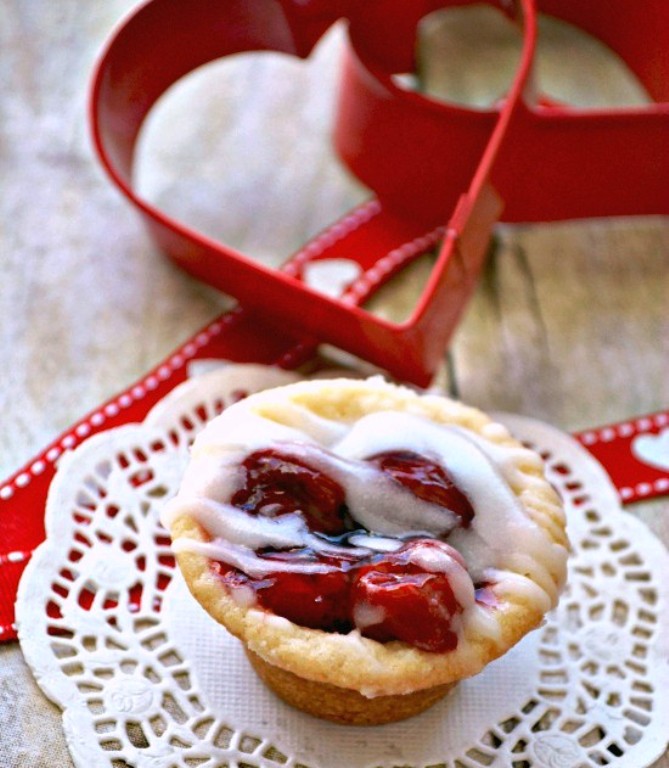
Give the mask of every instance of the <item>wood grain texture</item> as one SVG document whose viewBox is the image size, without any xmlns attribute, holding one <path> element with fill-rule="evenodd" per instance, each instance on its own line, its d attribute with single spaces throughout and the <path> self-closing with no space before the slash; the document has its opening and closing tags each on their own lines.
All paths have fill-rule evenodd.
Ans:
<svg viewBox="0 0 669 768">
<path fill-rule="evenodd" d="M 86 411 L 129 384 L 220 311 L 229 300 L 186 276 L 157 254 L 137 220 L 103 176 L 90 149 L 85 118 L 87 83 L 97 51 L 117 20 L 135 4 L 131 0 L 85 3 L 74 0 L 0 0 L 0 348 L 5 358 L 0 383 L 0 474 L 8 475 Z M 453 392 L 482 408 L 525 413 L 572 430 L 638 415 L 669 406 L 669 221 L 650 217 L 500 228 L 481 283 L 444 363 L 445 376 Z M 327 36 L 309 67 L 267 55 L 209 66 L 178 86 L 161 103 L 144 134 L 138 182 L 144 194 L 190 224 L 274 265 L 368 193 L 337 166 L 328 145 L 328 128 L 341 30 Z M 67 766 L 58 712 L 40 700 L 16 645 L 0 647 L 0 764 L 30 768 L 50 764 L 48 756 L 59 755 L 58 765 Z M 642 97 L 632 81 L 620 91 L 619 63 L 579 48 L 589 63 L 573 70 L 588 73 L 587 81 L 546 62 L 543 74 L 558 92 L 582 101 L 595 91 L 598 99 L 634 101 Z M 493 58 L 497 81 L 476 78 L 472 70 L 452 65 L 437 76 L 426 67 L 441 54 L 424 49 L 423 76 L 444 95 L 471 100 L 490 98 L 504 88 L 504 68 Z M 630 507 L 669 545 L 669 503 L 662 501 Z M 419 273 L 413 289 L 405 276 L 401 299 L 381 302 L 381 311 L 406 311 L 406 299 L 425 279 Z M 480 22 L 454 21 L 454 36 L 467 54 L 472 36 L 461 36 L 457 23 L 485 32 Z M 23 733 L 4 729 L 19 699 Z M 513 41 L 501 36 L 498 45 L 512 58 Z M 656 768 L 669 768 L 669 755 L 658 762 Z"/>
<path fill-rule="evenodd" d="M 625 220 L 574 222 L 549 225 L 499 228 L 496 246 L 452 349 L 458 394 L 484 407 L 520 412 L 543 418 L 567 430 L 578 430 L 666 408 L 669 367 L 669 315 L 665 307 L 669 291 L 669 228 L 666 221 L 651 217 Z"/>
</svg>

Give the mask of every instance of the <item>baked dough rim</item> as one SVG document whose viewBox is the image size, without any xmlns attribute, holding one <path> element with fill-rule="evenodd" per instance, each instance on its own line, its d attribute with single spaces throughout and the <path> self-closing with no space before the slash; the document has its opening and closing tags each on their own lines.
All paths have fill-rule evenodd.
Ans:
<svg viewBox="0 0 669 768">
<path fill-rule="evenodd" d="M 453 682 L 472 676 L 508 650 L 543 621 L 545 611 L 511 590 L 492 587 L 499 602 L 492 613 L 498 631 L 493 635 L 483 636 L 466 631 L 455 650 L 445 653 L 423 651 L 400 641 L 383 644 L 361 636 L 357 630 L 345 635 L 302 627 L 262 609 L 245 607 L 236 602 L 211 567 L 209 558 L 195 551 L 177 552 L 178 565 L 192 594 L 211 616 L 265 661 L 306 679 L 355 690 L 368 697 L 403 694 Z M 478 409 L 440 395 L 419 394 L 407 387 L 390 384 L 376 377 L 366 380 L 339 379 L 298 382 L 251 395 L 239 405 L 267 416 L 276 415 L 282 398 L 287 397 L 323 416 L 338 402 L 345 405 L 344 418 L 352 420 L 373 410 L 400 409 L 423 415 L 438 422 L 465 427 L 500 445 L 506 445 L 515 450 L 524 448 L 507 430 Z M 554 546 L 564 548 L 565 568 L 553 575 L 557 591 L 564 585 L 567 547 L 564 513 L 556 492 L 533 461 L 520 466 L 518 476 L 528 478 L 512 489 L 530 518 L 542 529 Z M 184 539 L 207 542 L 207 534 L 193 517 L 183 514 L 173 520 L 170 531 L 173 541 Z"/>
</svg>

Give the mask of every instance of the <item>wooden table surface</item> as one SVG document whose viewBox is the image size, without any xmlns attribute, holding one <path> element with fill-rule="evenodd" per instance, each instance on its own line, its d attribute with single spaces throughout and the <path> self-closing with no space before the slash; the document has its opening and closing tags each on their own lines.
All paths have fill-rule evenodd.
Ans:
<svg viewBox="0 0 669 768">
<path fill-rule="evenodd" d="M 77 418 L 132 382 L 228 305 L 229 300 L 181 273 L 155 250 L 134 215 L 104 177 L 91 151 L 85 116 L 87 85 L 95 57 L 114 24 L 134 3 L 129 0 L 84 3 L 73 0 L 0 0 L 0 348 L 4 361 L 0 384 L 0 476 L 7 476 Z M 499 227 L 481 283 L 444 362 L 444 375 L 452 393 L 477 406 L 532 415 L 566 430 L 583 429 L 669 407 L 669 221 L 662 216 Z M 189 223 L 270 263 L 278 263 L 309 237 L 369 194 L 338 167 L 328 144 L 329 115 L 342 29 L 325 38 L 308 66 L 266 54 L 209 66 L 174 89 L 155 112 L 145 133 L 139 178 L 143 193 Z M 425 85 L 435 93 L 479 101 L 502 94 L 514 48 L 481 21 L 453 17 L 425 42 Z M 18 644 L 0 646 L 0 765 L 13 766 L 69 766 L 57 709 L 42 698 L 23 662 Z M 540 75 L 555 92 L 578 103 L 629 103 L 643 97 L 622 67 L 597 45 L 547 24 Z M 665 500 L 631 505 L 628 512 L 641 518 L 669 545 L 669 503 Z M 447 34 L 453 33 L 458 56 L 467 57 L 475 40 L 485 44 L 476 66 L 450 67 L 447 74 L 436 65 Z M 657 762 L 657 768 L 669 768 L 669 754 Z"/>
</svg>

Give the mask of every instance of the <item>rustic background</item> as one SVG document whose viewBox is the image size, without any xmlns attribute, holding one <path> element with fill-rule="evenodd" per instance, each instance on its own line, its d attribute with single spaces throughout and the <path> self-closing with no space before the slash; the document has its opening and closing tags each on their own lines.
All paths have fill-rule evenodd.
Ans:
<svg viewBox="0 0 669 768">
<path fill-rule="evenodd" d="M 0 477 L 11 473 L 78 417 L 129 384 L 222 310 L 229 300 L 177 271 L 152 246 L 136 218 L 102 175 L 90 148 L 85 115 L 88 82 L 96 54 L 115 23 L 134 3 L 128 0 L 98 3 L 69 0 L 0 0 L 0 347 L 4 361 L 0 384 Z M 499 227 L 481 284 L 444 362 L 443 378 L 454 394 L 482 408 L 520 412 L 572 431 L 669 407 L 669 220 L 658 217 Z M 341 29 L 325 39 L 308 66 L 266 55 L 210 65 L 178 86 L 162 101 L 145 133 L 139 178 L 144 194 L 187 222 L 273 264 L 367 195 L 336 163 L 328 146 L 328 129 Z M 514 36 L 486 18 L 464 16 L 441 21 L 424 42 L 423 68 L 426 86 L 433 93 L 481 104 L 503 93 L 518 48 Z M 15 644 L 0 646 L 0 764 L 20 768 L 71 764 L 61 736 L 59 712 L 41 697 Z M 622 65 L 594 42 L 552 23 L 544 24 L 540 76 L 550 92 L 580 104 L 638 103 L 644 96 Z M 634 505 L 629 512 L 642 518 L 669 544 L 669 503 L 659 501 Z M 391 299 L 386 292 L 379 302 L 384 312 L 400 313 L 410 291 L 407 279 Z M 657 763 L 657 768 L 669 768 L 669 755 Z M 439 66 L 448 48 L 449 67 Z"/>
</svg>

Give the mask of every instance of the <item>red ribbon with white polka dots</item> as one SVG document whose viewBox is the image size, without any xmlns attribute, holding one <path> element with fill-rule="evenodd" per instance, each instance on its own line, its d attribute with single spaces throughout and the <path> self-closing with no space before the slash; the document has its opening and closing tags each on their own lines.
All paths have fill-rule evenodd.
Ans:
<svg viewBox="0 0 669 768">
<path fill-rule="evenodd" d="M 187 377 L 189 363 L 197 359 L 225 357 L 236 361 L 275 363 L 291 368 L 308 359 L 313 354 L 313 346 L 308 342 L 276 333 L 263 333 L 256 317 L 250 316 L 242 309 L 222 316 L 201 331 L 141 380 L 85 417 L 53 442 L 39 455 L 0 486 L 0 642 L 15 639 L 14 602 L 20 577 L 34 549 L 45 538 L 43 516 L 48 489 L 60 456 L 94 433 L 127 423 L 141 421 L 152 406 Z M 669 410 L 573 435 L 606 469 L 624 504 L 669 494 Z"/>
<path fill-rule="evenodd" d="M 61 456 L 76 447 L 91 435 L 129 423 L 141 422 L 154 405 L 188 377 L 189 364 L 198 359 L 225 359 L 237 362 L 270 363 L 293 369 L 313 354 L 313 345 L 272 328 L 265 328 L 256 317 L 251 317 L 242 309 L 223 315 L 201 331 L 139 381 L 87 415 L 58 437 L 39 454 L 0 485 L 0 642 L 16 639 L 14 604 L 20 577 L 33 551 L 45 538 L 44 515 L 48 490 Z"/>
<path fill-rule="evenodd" d="M 669 494 L 669 410 L 595 429 L 583 431 L 575 435 L 581 444 L 602 464 L 619 493 L 622 503 L 626 504 L 663 495 Z"/>
<path fill-rule="evenodd" d="M 291 331 L 244 308 L 238 308 L 222 315 L 200 331 L 140 380 L 87 415 L 58 437 L 37 456 L 0 485 L 0 641 L 14 639 L 16 635 L 13 606 L 20 576 L 33 551 L 45 537 L 44 514 L 48 490 L 59 458 L 93 434 L 125 424 L 142 422 L 152 407 L 189 376 L 190 364 L 199 359 L 265 364 L 294 369 L 309 360 L 312 366 L 317 342 L 304 331 Z M 349 253 L 359 253 L 369 264 L 360 263 L 357 276 L 344 287 L 340 298 L 350 306 L 360 305 L 375 291 L 394 270 L 437 244 L 443 235 L 443 228 L 437 228 L 425 234 L 423 224 L 406 222 L 388 229 L 382 238 L 375 234 L 374 224 L 387 217 L 378 201 L 371 198 L 314 238 L 288 260 L 280 269 L 294 276 L 324 256 L 335 261 L 345 252 L 351 265 L 355 263 Z"/>
</svg>

